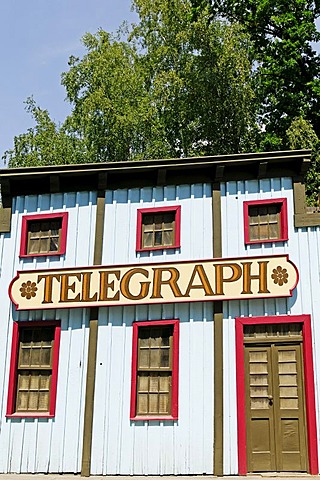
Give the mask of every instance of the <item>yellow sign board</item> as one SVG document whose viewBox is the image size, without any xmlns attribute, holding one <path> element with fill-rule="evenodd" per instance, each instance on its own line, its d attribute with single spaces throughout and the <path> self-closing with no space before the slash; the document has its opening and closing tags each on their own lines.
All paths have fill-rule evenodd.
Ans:
<svg viewBox="0 0 320 480">
<path fill-rule="evenodd" d="M 24 271 L 19 271 L 9 286 L 9 295 L 18 310 L 26 310 L 105 306 L 116 306 L 144 304 L 247 299 L 290 296 L 298 281 L 298 270 L 286 255 L 277 255 L 273 256 L 253 257 L 176 262 L 157 264 L 148 264 L 112 266 L 95 266 L 91 267 Z"/>
</svg>

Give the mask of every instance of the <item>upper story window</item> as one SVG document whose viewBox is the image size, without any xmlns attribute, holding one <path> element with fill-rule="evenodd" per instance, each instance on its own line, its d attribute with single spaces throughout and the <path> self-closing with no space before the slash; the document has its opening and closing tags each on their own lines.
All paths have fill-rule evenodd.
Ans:
<svg viewBox="0 0 320 480">
<path fill-rule="evenodd" d="M 138 210 L 137 227 L 137 239 L 136 250 L 139 251 L 174 248 L 180 248 L 180 230 L 181 210 L 181 206 L 171 206 L 173 207 L 151 208 Z"/>
<path fill-rule="evenodd" d="M 179 324 L 178 320 L 138 322 L 133 324 L 133 347 L 132 370 L 131 415 L 131 419 L 177 419 L 178 415 L 178 368 Z"/>
<path fill-rule="evenodd" d="M 287 200 L 284 198 L 279 199 L 274 199 L 254 201 L 248 201 L 244 202 L 244 225 L 245 243 L 247 244 L 284 241 L 288 240 L 287 204 Z"/>
<path fill-rule="evenodd" d="M 41 322 L 14 322 L 8 397 L 7 416 L 13 415 L 22 417 L 27 416 L 37 417 L 40 416 L 54 416 L 55 410 L 56 391 L 57 381 L 58 358 L 60 335 L 60 323 L 56 321 L 43 321 Z"/>
<path fill-rule="evenodd" d="M 66 249 L 66 239 L 67 229 L 68 213 L 64 212 L 60 213 L 48 214 L 28 215 L 22 217 L 22 227 L 20 253 L 20 257 L 51 255 L 60 255 L 65 253 Z"/>
</svg>

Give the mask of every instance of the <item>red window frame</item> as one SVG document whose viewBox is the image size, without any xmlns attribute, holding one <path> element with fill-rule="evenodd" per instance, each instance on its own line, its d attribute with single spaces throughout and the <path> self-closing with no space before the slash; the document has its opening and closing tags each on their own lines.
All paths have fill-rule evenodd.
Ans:
<svg viewBox="0 0 320 480">
<path fill-rule="evenodd" d="M 238 475 L 247 475 L 246 432 L 245 379 L 244 354 L 244 325 L 269 324 L 294 323 L 302 323 L 303 351 L 304 385 L 304 390 L 306 406 L 306 419 L 309 460 L 309 474 L 314 475 L 318 475 L 319 471 L 318 466 L 318 450 L 315 397 L 314 374 L 312 344 L 311 316 L 306 314 L 300 315 L 285 315 L 254 317 L 235 317 L 236 346 L 236 374 L 237 406 L 237 426 L 238 448 Z"/>
<path fill-rule="evenodd" d="M 153 421 L 160 420 L 178 420 L 178 389 L 179 367 L 179 319 L 174 319 L 172 320 L 142 321 L 133 322 L 132 354 L 132 368 L 131 391 L 130 420 L 134 420 L 138 421 L 143 420 L 149 420 Z M 152 326 L 161 326 L 164 325 L 173 325 L 173 341 L 172 345 L 173 350 L 172 355 L 172 381 L 171 404 L 171 415 L 136 415 L 137 383 L 137 373 L 138 351 L 138 331 L 139 327 Z"/>
<path fill-rule="evenodd" d="M 20 248 L 20 252 L 19 256 L 22 258 L 30 257 L 47 256 L 54 256 L 61 255 L 65 254 L 66 250 L 67 229 L 68 221 L 68 212 L 60 212 L 58 213 L 41 214 L 31 215 L 25 215 L 22 217 L 21 238 Z M 28 223 L 34 221 L 39 221 L 54 220 L 57 219 L 62 219 L 61 231 L 60 246 L 60 250 L 55 252 L 38 253 L 32 254 L 27 253 L 28 227 Z"/>
<path fill-rule="evenodd" d="M 56 404 L 57 386 L 58 367 L 61 327 L 60 321 L 26 321 L 24 322 L 13 322 L 13 327 L 11 355 L 9 375 L 8 396 L 6 417 L 21 418 L 53 418 L 55 415 Z M 22 328 L 31 327 L 38 327 L 40 326 L 44 328 L 47 326 L 55 326 L 53 353 L 52 356 L 52 369 L 51 386 L 49 410 L 48 412 L 15 412 L 16 390 L 17 386 L 18 372 L 17 365 L 18 367 L 19 337 L 19 330 Z"/>
<path fill-rule="evenodd" d="M 181 228 L 181 205 L 176 205 L 178 206 L 161 207 L 138 209 L 137 214 L 137 221 L 136 244 L 136 250 L 137 252 L 157 250 L 163 250 L 180 248 Z M 175 214 L 175 236 L 173 245 L 163 246 L 164 245 L 153 247 L 142 247 L 142 233 L 143 215 L 148 214 L 168 213 L 172 212 Z"/>
<path fill-rule="evenodd" d="M 276 199 L 257 200 L 251 201 L 244 201 L 243 204 L 244 226 L 244 238 L 245 244 L 255 244 L 266 243 L 283 242 L 288 240 L 288 226 L 287 203 L 287 198 L 278 198 Z M 273 205 L 276 204 L 280 205 L 280 238 L 276 239 L 266 239 L 250 240 L 249 221 L 249 207 L 253 206 L 268 205 Z"/>
</svg>

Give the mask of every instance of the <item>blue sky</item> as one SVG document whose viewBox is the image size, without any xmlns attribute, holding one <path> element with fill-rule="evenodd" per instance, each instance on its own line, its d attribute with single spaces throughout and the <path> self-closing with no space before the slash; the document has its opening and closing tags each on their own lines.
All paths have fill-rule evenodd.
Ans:
<svg viewBox="0 0 320 480">
<path fill-rule="evenodd" d="M 60 82 L 60 76 L 62 72 L 68 70 L 68 60 L 70 55 L 81 56 L 84 52 L 81 42 L 81 38 L 85 32 L 95 33 L 99 28 L 109 31 L 115 31 L 124 20 L 131 22 L 136 18 L 131 9 L 131 0 L 2 0 L 0 4 L 0 60 L 2 66 L 0 80 L 0 159 L 6 149 L 12 148 L 14 136 L 24 132 L 33 125 L 31 118 L 24 110 L 24 102 L 28 96 L 33 95 L 40 107 L 48 109 L 51 117 L 57 122 L 62 122 L 69 112 L 69 106 L 65 99 L 65 91 Z"/>
</svg>

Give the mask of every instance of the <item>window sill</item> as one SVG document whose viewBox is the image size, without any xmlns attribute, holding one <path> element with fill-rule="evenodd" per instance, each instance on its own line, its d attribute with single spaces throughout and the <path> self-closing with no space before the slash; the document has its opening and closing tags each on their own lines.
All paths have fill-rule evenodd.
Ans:
<svg viewBox="0 0 320 480">
<path fill-rule="evenodd" d="M 164 246 L 154 247 L 142 248 L 138 248 L 137 247 L 136 252 L 146 252 L 160 250 L 178 249 L 182 247 L 181 246 L 177 244 L 177 245 Z"/>
<path fill-rule="evenodd" d="M 64 252 L 46 252 L 48 253 L 44 253 L 28 254 L 21 254 L 20 253 L 19 258 L 26 258 L 41 257 L 52 256 L 56 256 L 58 257 L 64 254 Z"/>
<path fill-rule="evenodd" d="M 50 414 L 47 412 L 42 413 L 38 412 L 20 412 L 18 413 L 6 414 L 6 418 L 54 418 L 55 416 L 56 415 Z"/>
<path fill-rule="evenodd" d="M 132 421 L 171 421 L 178 420 L 178 417 L 174 416 L 136 416 L 129 419 Z"/>
<path fill-rule="evenodd" d="M 285 238 L 274 239 L 256 240 L 250 241 L 246 241 L 245 244 L 246 245 L 264 244 L 267 243 L 271 244 L 274 243 L 278 243 L 283 242 L 281 243 L 288 241 L 288 237 L 283 237 Z"/>
</svg>

